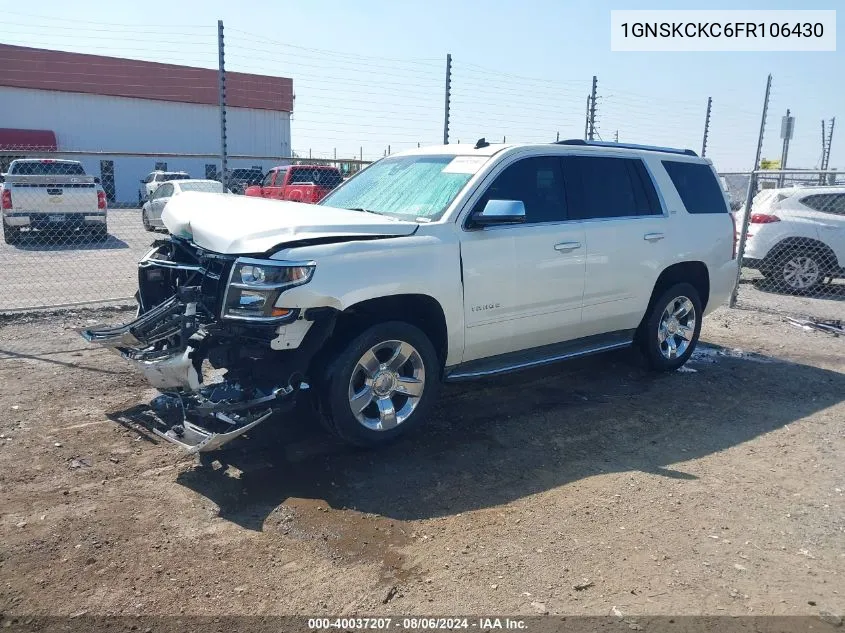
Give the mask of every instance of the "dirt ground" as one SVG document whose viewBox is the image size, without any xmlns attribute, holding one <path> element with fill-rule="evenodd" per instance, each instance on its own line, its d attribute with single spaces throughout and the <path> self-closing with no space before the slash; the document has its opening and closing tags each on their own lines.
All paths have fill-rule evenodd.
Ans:
<svg viewBox="0 0 845 633">
<path fill-rule="evenodd" d="M 0 613 L 12 614 L 492 614 L 654 614 L 813 615 L 845 612 L 845 338 L 800 330 L 776 316 L 723 308 L 705 321 L 702 349 L 686 371 L 658 376 L 646 373 L 633 352 L 615 353 L 516 375 L 449 387 L 429 424 L 407 440 L 378 452 L 351 451 L 324 437 L 306 413 L 269 422 L 204 466 L 132 423 L 154 392 L 114 353 L 87 345 L 74 330 L 93 322 L 129 320 L 129 312 L 79 311 L 50 316 L 17 316 L 0 321 Z"/>
</svg>

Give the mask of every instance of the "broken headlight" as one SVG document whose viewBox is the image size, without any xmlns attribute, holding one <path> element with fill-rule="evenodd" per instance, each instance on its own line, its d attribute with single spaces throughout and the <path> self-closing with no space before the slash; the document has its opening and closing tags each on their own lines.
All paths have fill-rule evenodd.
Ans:
<svg viewBox="0 0 845 633">
<path fill-rule="evenodd" d="M 281 293 L 286 289 L 307 283 L 313 275 L 315 266 L 312 262 L 305 263 L 239 258 L 234 263 L 224 297 L 222 313 L 222 318 L 256 321 L 281 321 L 294 315 L 294 310 L 276 307 L 276 303 Z"/>
</svg>

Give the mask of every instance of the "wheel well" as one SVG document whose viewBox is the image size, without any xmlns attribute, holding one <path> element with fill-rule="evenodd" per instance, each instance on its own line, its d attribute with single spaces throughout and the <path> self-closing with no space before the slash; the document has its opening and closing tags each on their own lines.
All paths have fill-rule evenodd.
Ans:
<svg viewBox="0 0 845 633">
<path fill-rule="evenodd" d="M 783 240 L 775 245 L 766 256 L 765 260 L 770 262 L 787 251 L 800 249 L 803 250 L 816 251 L 824 254 L 825 262 L 830 269 L 836 269 L 839 265 L 834 251 L 825 243 L 812 238 L 800 237 L 790 237 Z"/>
<path fill-rule="evenodd" d="M 438 355 L 441 365 L 445 364 L 448 349 L 447 326 L 444 312 L 438 301 L 428 295 L 416 294 L 401 294 L 367 300 L 350 306 L 339 315 L 332 338 L 333 342 L 338 343 L 348 340 L 364 329 L 376 323 L 390 321 L 402 321 L 413 325 L 423 331 L 430 340 Z"/>
<path fill-rule="evenodd" d="M 706 265 L 699 261 L 689 261 L 673 264 L 662 271 L 655 283 L 646 312 L 648 314 L 653 304 L 661 293 L 667 288 L 677 283 L 689 283 L 694 286 L 699 293 L 702 305 L 702 309 L 706 308 L 709 298 L 710 286 L 709 273 Z"/>
</svg>

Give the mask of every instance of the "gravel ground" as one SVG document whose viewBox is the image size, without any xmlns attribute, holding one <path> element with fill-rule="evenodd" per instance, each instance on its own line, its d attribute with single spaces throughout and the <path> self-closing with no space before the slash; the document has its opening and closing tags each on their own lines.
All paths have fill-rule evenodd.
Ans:
<svg viewBox="0 0 845 633">
<path fill-rule="evenodd" d="M 131 313 L 92 311 L 6 318 L 0 322 L 0 609 L 3 614 L 391 614 L 613 614 L 814 615 L 845 612 L 845 338 L 797 329 L 775 316 L 723 309 L 705 321 L 702 348 L 687 370 L 657 377 L 646 372 L 633 352 L 614 353 L 521 374 L 448 388 L 430 423 L 409 439 L 377 452 L 352 451 L 323 436 L 307 413 L 269 422 L 204 466 L 134 425 L 153 391 L 114 353 L 86 345 L 74 330 L 95 321 L 118 322 Z"/>
</svg>

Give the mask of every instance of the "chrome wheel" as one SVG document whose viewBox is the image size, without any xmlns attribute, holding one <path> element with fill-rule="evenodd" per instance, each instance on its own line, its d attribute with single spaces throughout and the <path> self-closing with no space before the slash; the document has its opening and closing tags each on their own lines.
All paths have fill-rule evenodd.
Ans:
<svg viewBox="0 0 845 633">
<path fill-rule="evenodd" d="M 396 340 L 388 340 L 373 346 L 359 359 L 351 375 L 348 392 L 349 405 L 358 422 L 370 430 L 383 431 L 393 429 L 409 418 L 419 404 L 425 385 L 425 368 L 419 352 L 407 342 Z"/>
<path fill-rule="evenodd" d="M 694 337 L 696 322 L 696 314 L 693 302 L 687 296 L 678 296 L 670 301 L 665 308 L 661 316 L 658 328 L 658 340 L 660 351 L 664 358 L 673 360 L 681 356 L 686 352 Z"/>
<path fill-rule="evenodd" d="M 784 281 L 794 290 L 806 290 L 816 285 L 820 279 L 821 273 L 818 263 L 811 257 L 800 255 L 795 255 L 790 258 L 784 263 L 782 272 Z"/>
</svg>

